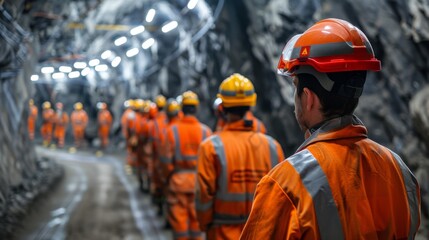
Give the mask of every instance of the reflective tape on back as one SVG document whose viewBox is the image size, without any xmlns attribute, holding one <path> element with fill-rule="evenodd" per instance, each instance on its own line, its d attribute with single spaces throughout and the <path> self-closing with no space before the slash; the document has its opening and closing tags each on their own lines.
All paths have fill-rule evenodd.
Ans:
<svg viewBox="0 0 429 240">
<path fill-rule="evenodd" d="M 340 219 L 337 207 L 333 198 L 330 186 L 326 176 L 319 164 L 309 150 L 305 149 L 287 159 L 290 163 L 300 175 L 303 183 L 306 189 L 312 197 L 318 225 L 318 227 L 321 239 L 325 240 L 329 240 L 333 239 L 337 240 L 344 239 L 344 236 Z"/>
<path fill-rule="evenodd" d="M 175 124 L 172 128 L 175 141 L 175 159 L 177 160 L 181 160 L 182 158 L 180 148 L 181 144 L 180 146 L 180 140 L 178 130 L 176 125 Z"/>
<path fill-rule="evenodd" d="M 228 193 L 228 174 L 227 161 L 225 153 L 224 146 L 222 141 L 218 135 L 214 135 L 210 140 L 212 141 L 214 148 L 219 160 L 221 167 L 220 174 L 218 178 L 218 185 L 219 189 L 216 193 L 216 198 L 225 201 L 238 202 L 253 201 L 253 197 L 254 193 L 253 192 L 239 193 Z"/>
<path fill-rule="evenodd" d="M 278 158 L 280 157 L 278 157 L 276 145 L 274 141 L 271 137 L 267 136 L 267 138 L 269 145 L 270 152 L 271 168 L 272 168 L 277 165 L 278 161 L 279 161 Z"/>
<path fill-rule="evenodd" d="M 410 214 L 410 231 L 407 239 L 413 239 L 416 233 L 418 228 L 419 214 L 419 208 L 417 196 L 417 180 L 411 172 L 406 165 L 398 155 L 389 149 L 389 150 L 399 165 L 400 166 L 404 181 L 407 192 L 407 196 Z"/>
</svg>

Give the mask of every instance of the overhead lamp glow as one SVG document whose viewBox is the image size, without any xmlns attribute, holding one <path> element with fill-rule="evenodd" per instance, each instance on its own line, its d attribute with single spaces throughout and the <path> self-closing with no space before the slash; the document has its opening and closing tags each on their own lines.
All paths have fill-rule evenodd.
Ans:
<svg viewBox="0 0 429 240">
<path fill-rule="evenodd" d="M 109 50 L 104 51 L 101 55 L 101 58 L 104 59 L 105 59 L 109 58 L 112 54 L 113 53 Z"/>
<path fill-rule="evenodd" d="M 162 30 L 162 32 L 166 33 L 174 29 L 178 26 L 178 22 L 176 21 L 172 21 L 168 23 L 163 26 L 161 30 Z"/>
<path fill-rule="evenodd" d="M 89 66 L 93 67 L 100 64 L 100 60 L 98 59 L 93 59 L 89 61 Z"/>
<path fill-rule="evenodd" d="M 68 75 L 69 78 L 78 78 L 80 76 L 80 72 L 78 71 L 72 71 L 74 72 L 70 72 Z"/>
<path fill-rule="evenodd" d="M 132 57 L 138 54 L 139 53 L 139 49 L 137 48 L 133 48 L 131 49 L 126 52 L 126 56 L 128 57 Z"/>
<path fill-rule="evenodd" d="M 143 49 L 147 49 L 151 47 L 155 42 L 156 41 L 152 38 L 150 38 L 148 39 L 142 43 L 142 47 Z"/>
<path fill-rule="evenodd" d="M 156 12 L 154 9 L 150 9 L 147 14 L 145 20 L 148 22 L 152 22 L 153 18 L 154 19 Z"/>
<path fill-rule="evenodd" d="M 43 67 L 42 69 L 41 67 L 41 72 L 45 74 L 49 74 L 54 72 L 54 68 L 52 67 Z"/>
<path fill-rule="evenodd" d="M 30 79 L 32 80 L 30 81 L 38 81 L 39 80 L 39 76 L 37 75 L 32 75 Z"/>
<path fill-rule="evenodd" d="M 102 65 L 97 65 L 95 68 L 96 71 L 101 72 L 106 71 L 108 70 L 108 66 L 105 64 L 100 64 Z"/>
<path fill-rule="evenodd" d="M 81 72 L 82 77 L 83 76 L 87 76 L 90 72 L 90 68 L 88 67 L 84 68 Z"/>
<path fill-rule="evenodd" d="M 86 62 L 75 62 L 73 66 L 77 69 L 83 69 L 87 66 Z"/>
<path fill-rule="evenodd" d="M 124 36 L 123 36 L 119 38 L 114 41 L 114 43 L 117 47 L 118 46 L 122 45 L 127 42 L 127 38 Z"/>
<path fill-rule="evenodd" d="M 72 70 L 72 68 L 68 66 L 60 66 L 59 69 L 60 72 L 66 73 L 70 73 Z"/>
<path fill-rule="evenodd" d="M 117 67 L 120 63 L 121 61 L 121 57 L 117 56 L 116 56 L 111 63 L 112 67 Z"/>
<path fill-rule="evenodd" d="M 130 34 L 134 36 L 135 35 L 142 33 L 145 31 L 145 27 L 141 25 L 136 27 L 135 27 L 130 30 Z"/>
<path fill-rule="evenodd" d="M 191 10 L 194 9 L 198 2 L 198 0 L 190 0 L 187 5 L 187 8 Z"/>
<path fill-rule="evenodd" d="M 65 74 L 61 72 L 56 72 L 58 73 L 53 73 L 52 76 L 52 78 L 56 80 L 60 80 L 65 78 Z"/>
</svg>

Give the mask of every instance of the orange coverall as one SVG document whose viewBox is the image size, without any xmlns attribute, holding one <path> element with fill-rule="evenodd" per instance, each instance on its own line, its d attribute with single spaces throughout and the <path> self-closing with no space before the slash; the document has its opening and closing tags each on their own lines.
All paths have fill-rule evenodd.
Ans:
<svg viewBox="0 0 429 240">
<path fill-rule="evenodd" d="M 31 105 L 29 109 L 28 122 L 28 128 L 29 136 L 30 140 L 34 140 L 35 134 L 35 129 L 38 113 L 38 109 L 35 105 Z"/>
<path fill-rule="evenodd" d="M 41 134 L 44 141 L 44 143 L 48 144 L 52 141 L 53 126 L 55 119 L 55 113 L 53 109 L 49 108 L 50 109 L 44 109 L 42 113 L 43 121 L 43 123 L 41 129 Z"/>
<path fill-rule="evenodd" d="M 74 110 L 71 115 L 71 124 L 73 129 L 73 133 L 75 140 L 75 146 L 77 147 L 81 147 L 83 143 L 85 131 L 88 121 L 88 117 L 86 112 L 82 109 L 83 110 Z"/>
<path fill-rule="evenodd" d="M 107 146 L 109 142 L 109 138 L 110 128 L 112 124 L 112 117 L 110 113 L 107 109 L 103 109 L 99 111 L 98 116 L 98 135 L 101 141 L 101 147 L 103 148 L 107 147 Z"/>
<path fill-rule="evenodd" d="M 134 132 L 134 128 L 136 116 L 137 114 L 135 111 L 131 109 L 127 109 L 123 114 L 121 118 L 121 127 L 122 133 L 126 141 L 127 153 L 127 164 L 131 166 L 135 166 L 136 164 L 136 154 L 131 143 L 130 138 L 131 136 L 131 132 Z"/>
<path fill-rule="evenodd" d="M 398 155 L 367 138 L 367 130 L 357 118 L 350 116 L 346 116 L 339 118 L 331 119 L 306 139 L 297 152 L 275 168 L 259 182 L 251 212 L 240 239 L 413 239 L 419 226 L 420 196 L 419 186 L 413 175 Z"/>
<path fill-rule="evenodd" d="M 257 118 L 251 111 L 247 111 L 245 118 L 247 120 L 252 120 L 253 127 L 253 131 L 258 132 L 260 132 L 266 134 L 266 128 L 262 121 Z M 217 123 L 215 131 L 217 132 L 221 131 L 224 127 L 226 123 L 224 119 L 220 118 L 219 117 Z"/>
<path fill-rule="evenodd" d="M 195 204 L 195 191 L 197 160 L 197 154 L 200 143 L 206 138 L 212 134 L 211 130 L 205 125 L 199 122 L 197 118 L 186 114 L 179 122 L 173 125 L 167 130 L 166 141 L 166 156 L 163 156 L 163 162 L 169 164 L 169 192 L 168 197 L 169 211 L 168 218 L 173 229 L 174 239 L 201 239 L 202 237 L 198 222 L 196 217 Z"/>
<path fill-rule="evenodd" d="M 244 226 L 251 209 L 255 189 L 257 184 L 263 176 L 269 172 L 272 168 L 284 159 L 284 155 L 280 145 L 276 140 L 267 135 L 253 131 L 253 126 L 246 127 L 243 119 L 235 122 L 226 124 L 223 130 L 201 143 L 198 155 L 198 179 L 196 207 L 198 219 L 201 227 L 207 234 L 207 239 L 238 239 Z M 271 239 L 269 238 L 259 238 L 262 239 Z"/>
<path fill-rule="evenodd" d="M 148 135 L 148 130 L 147 132 L 149 121 L 149 117 L 148 113 L 137 112 L 136 117 L 134 124 L 134 131 L 133 135 L 130 140 L 135 144 L 136 144 L 134 149 L 136 158 L 136 167 L 137 175 L 140 185 L 141 190 L 144 192 L 149 192 L 151 183 L 150 182 L 150 177 L 152 173 L 152 166 L 149 166 L 150 162 L 147 161 L 145 153 L 145 145 L 147 141 Z"/>
<path fill-rule="evenodd" d="M 121 130 L 123 135 L 125 139 L 128 139 L 128 133 L 127 129 L 128 129 L 127 125 L 128 121 L 128 118 L 130 118 L 130 116 L 135 115 L 135 113 L 133 109 L 129 108 L 127 108 L 124 112 L 121 117 Z"/>
<path fill-rule="evenodd" d="M 55 115 L 55 123 L 54 138 L 56 138 L 58 142 L 58 146 L 60 147 L 64 147 L 64 144 L 66 132 L 69 121 L 69 117 L 67 113 L 63 111 L 57 111 L 57 112 Z"/>
</svg>

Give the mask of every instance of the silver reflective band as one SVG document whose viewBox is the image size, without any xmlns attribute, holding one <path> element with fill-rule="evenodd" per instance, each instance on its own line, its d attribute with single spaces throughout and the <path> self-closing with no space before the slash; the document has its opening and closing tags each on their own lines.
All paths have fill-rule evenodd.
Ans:
<svg viewBox="0 0 429 240">
<path fill-rule="evenodd" d="M 233 215 L 229 214 L 222 214 L 214 213 L 213 218 L 213 223 L 216 224 L 242 224 L 246 222 L 248 218 L 248 215 L 242 216 Z"/>
<path fill-rule="evenodd" d="M 417 231 L 418 224 L 419 218 L 419 208 L 417 196 L 417 181 L 415 177 L 408 168 L 399 156 L 395 153 L 389 149 L 389 150 L 399 165 L 400 166 L 404 181 L 407 192 L 407 196 L 410 214 L 410 231 L 407 239 L 413 239 Z"/>
<path fill-rule="evenodd" d="M 318 225 L 320 236 L 322 240 L 329 240 L 333 239 L 338 240 L 344 239 L 344 235 L 342 230 L 342 226 L 336 204 L 333 198 L 329 183 L 323 171 L 317 161 L 311 153 L 311 152 L 305 149 L 293 155 L 287 159 L 290 163 L 300 175 L 305 188 L 312 197 Z"/>
<path fill-rule="evenodd" d="M 202 202 L 198 199 L 196 202 L 196 209 L 199 211 L 206 211 L 212 208 L 213 204 L 213 201 L 210 201 L 206 203 L 200 203 Z"/>
<path fill-rule="evenodd" d="M 254 192 L 238 193 L 228 193 L 228 175 L 227 162 L 224 147 L 222 141 L 218 135 L 214 135 L 210 139 L 212 142 L 216 153 L 219 158 L 219 163 L 220 161 L 221 167 L 220 174 L 218 178 L 218 190 L 216 193 L 216 198 L 220 200 L 227 201 L 236 202 L 253 201 Z"/>
<path fill-rule="evenodd" d="M 309 46 L 295 47 L 294 48 L 291 55 L 291 59 L 295 59 L 300 58 L 300 55 L 302 47 L 310 47 L 309 50 L 309 55 L 305 57 L 307 58 L 324 57 L 330 56 L 341 55 L 345 55 L 352 54 L 353 52 L 353 47 L 352 49 L 353 44 L 350 42 L 336 42 L 336 43 L 314 44 Z"/>
<path fill-rule="evenodd" d="M 330 79 L 327 75 L 326 73 L 319 72 L 314 69 L 313 67 L 306 65 L 302 65 L 297 68 L 295 72 L 297 74 L 305 73 L 313 75 L 318 81 L 325 90 L 329 92 L 331 91 L 333 87 L 335 82 Z"/>
<path fill-rule="evenodd" d="M 181 143 L 180 145 L 180 140 L 178 130 L 176 125 L 175 124 L 172 128 L 175 141 L 175 159 L 177 160 L 181 160 L 182 158 L 180 149 Z"/>
<path fill-rule="evenodd" d="M 220 92 L 221 95 L 228 96 L 237 96 L 237 92 L 236 91 L 232 91 L 222 90 Z M 248 91 L 244 91 L 243 94 L 246 96 L 250 96 L 254 94 L 254 90 L 246 90 Z"/>
<path fill-rule="evenodd" d="M 267 136 L 268 141 L 269 145 L 270 153 L 271 167 L 269 168 L 272 168 L 277 165 L 278 161 L 279 162 L 276 145 L 274 141 L 271 137 Z"/>
</svg>

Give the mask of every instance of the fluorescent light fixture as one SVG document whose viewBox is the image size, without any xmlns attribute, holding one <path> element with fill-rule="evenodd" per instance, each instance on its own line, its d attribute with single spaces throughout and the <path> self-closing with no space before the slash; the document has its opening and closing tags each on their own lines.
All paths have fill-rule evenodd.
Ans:
<svg viewBox="0 0 429 240">
<path fill-rule="evenodd" d="M 138 54 L 139 53 L 139 49 L 137 48 L 133 48 L 131 49 L 126 52 L 126 56 L 128 57 L 132 57 Z"/>
<path fill-rule="evenodd" d="M 31 77 L 31 81 L 38 81 L 39 80 L 39 76 L 37 75 L 32 75 Z"/>
<path fill-rule="evenodd" d="M 122 45 L 127 42 L 127 38 L 124 36 L 121 37 L 116 39 L 114 42 L 115 45 L 118 46 Z"/>
<path fill-rule="evenodd" d="M 113 53 L 109 50 L 104 51 L 101 55 L 101 58 L 104 59 L 105 59 L 109 58 L 112 54 Z"/>
<path fill-rule="evenodd" d="M 93 59 L 89 61 L 89 66 L 93 67 L 100 64 L 100 60 L 98 59 Z"/>
<path fill-rule="evenodd" d="M 65 74 L 61 72 L 56 72 L 58 73 L 53 73 L 52 76 L 52 78 L 56 80 L 60 80 L 65 78 Z"/>
<path fill-rule="evenodd" d="M 194 9 L 198 2 L 198 0 L 190 0 L 187 5 L 187 8 L 191 10 Z"/>
<path fill-rule="evenodd" d="M 130 30 L 130 34 L 134 36 L 135 35 L 142 33 L 145 31 L 145 27 L 141 25 L 136 27 L 135 27 Z"/>
<path fill-rule="evenodd" d="M 102 65 L 97 65 L 95 68 L 95 70 L 99 72 L 106 71 L 108 70 L 108 66 L 105 64 L 100 64 Z"/>
<path fill-rule="evenodd" d="M 54 72 L 54 68 L 52 67 L 43 67 L 42 69 L 41 67 L 41 72 L 47 74 L 53 73 Z"/>
<path fill-rule="evenodd" d="M 60 66 L 59 69 L 59 71 L 64 73 L 68 73 L 72 71 L 72 68 L 68 66 Z"/>
<path fill-rule="evenodd" d="M 150 9 L 147 14 L 145 20 L 148 22 L 152 22 L 153 18 L 154 19 L 156 12 L 154 9 Z"/>
<path fill-rule="evenodd" d="M 155 40 L 152 38 L 150 38 L 148 39 L 142 43 L 142 47 L 143 49 L 147 49 L 149 48 L 154 44 Z"/>
<path fill-rule="evenodd" d="M 162 30 L 162 32 L 166 33 L 174 29 L 178 26 L 178 22 L 176 21 L 172 21 L 168 23 L 163 26 L 161 30 Z"/>
<path fill-rule="evenodd" d="M 90 68 L 88 67 L 84 68 L 81 72 L 82 77 L 83 76 L 87 76 L 90 72 Z"/>
<path fill-rule="evenodd" d="M 117 56 L 112 60 L 111 64 L 112 66 L 113 67 L 117 67 L 119 65 L 121 61 L 121 57 Z"/>
<path fill-rule="evenodd" d="M 74 65 L 75 68 L 78 69 L 83 69 L 87 66 L 86 62 L 75 62 Z"/>
<path fill-rule="evenodd" d="M 80 76 L 80 72 L 78 71 L 72 71 L 74 72 L 70 72 L 68 75 L 69 78 L 78 78 Z"/>
</svg>

